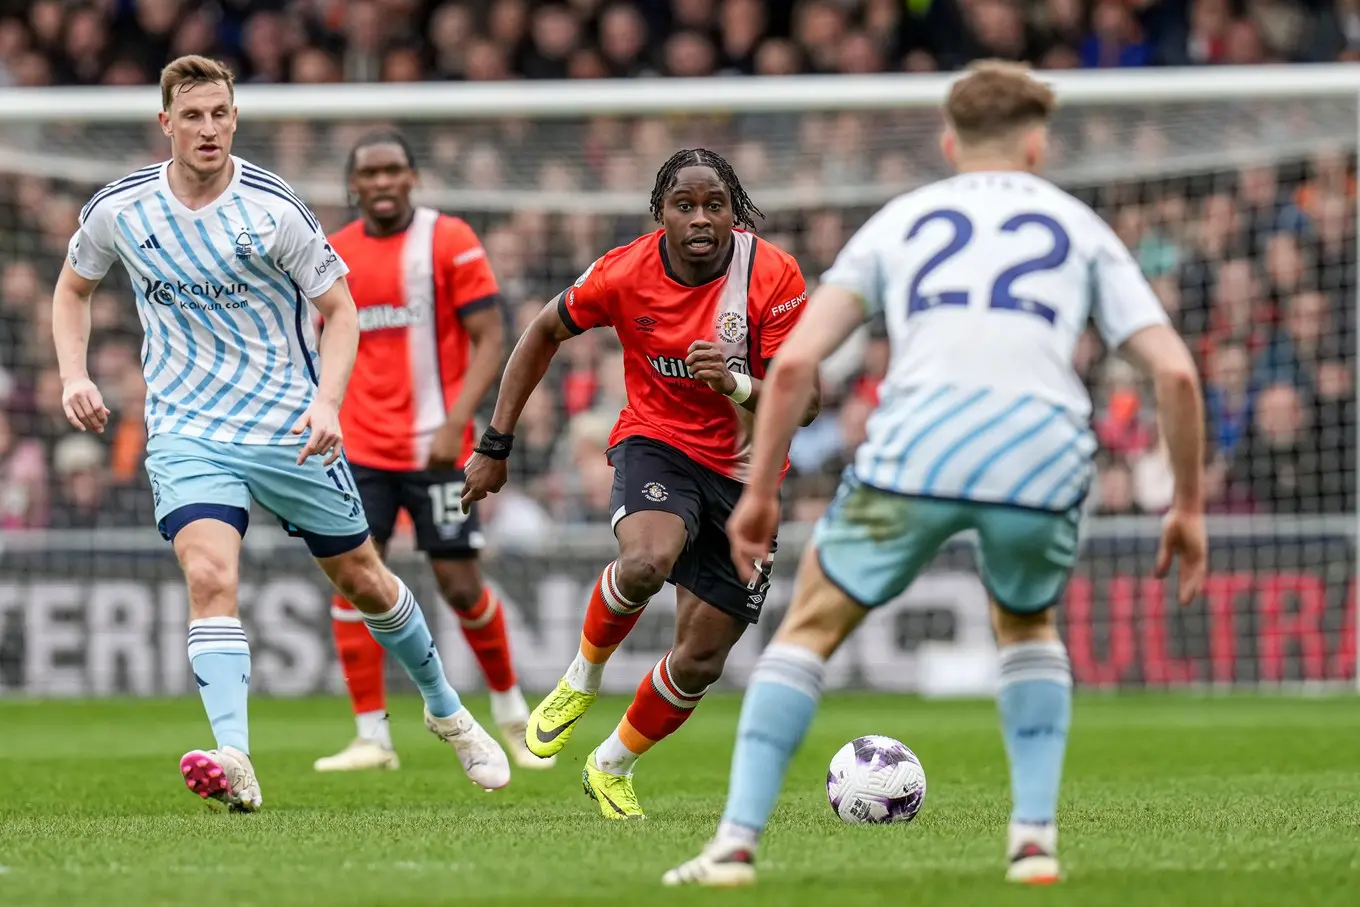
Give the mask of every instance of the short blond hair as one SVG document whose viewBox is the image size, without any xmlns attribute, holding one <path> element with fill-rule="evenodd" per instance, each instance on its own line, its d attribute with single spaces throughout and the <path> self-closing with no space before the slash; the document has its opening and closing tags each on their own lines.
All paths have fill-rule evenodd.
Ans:
<svg viewBox="0 0 1360 907">
<path fill-rule="evenodd" d="M 165 66 L 161 72 L 160 81 L 163 109 L 168 112 L 175 95 L 181 91 L 202 84 L 219 83 L 225 86 L 230 97 L 234 102 L 234 74 L 228 66 L 218 61 L 199 55 L 187 55 L 178 58 Z"/>
<path fill-rule="evenodd" d="M 944 104 L 945 117 L 963 144 L 983 143 L 1010 135 L 1020 129 L 1046 124 L 1057 105 L 1055 94 L 1049 86 L 1036 79 L 1025 65 L 997 60 L 986 60 L 971 64 L 967 74 L 953 83 Z"/>
</svg>

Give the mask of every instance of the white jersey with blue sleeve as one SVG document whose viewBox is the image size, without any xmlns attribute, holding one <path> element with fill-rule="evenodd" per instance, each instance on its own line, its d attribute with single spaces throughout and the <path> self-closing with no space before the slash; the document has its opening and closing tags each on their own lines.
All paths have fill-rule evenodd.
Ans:
<svg viewBox="0 0 1360 907">
<path fill-rule="evenodd" d="M 1086 205 L 1040 177 L 1020 172 L 964 173 L 901 196 L 876 213 L 847 244 L 821 281 L 860 294 L 869 312 L 884 315 L 891 344 L 891 363 L 854 464 L 855 476 L 865 484 L 900 494 L 1001 504 L 1062 512 L 1080 504 L 1089 489 L 1096 441 L 1089 427 L 1091 402 L 1072 362 L 1077 341 L 1091 316 L 1111 350 L 1142 329 L 1169 320 L 1137 264 L 1111 229 Z"/>
<path fill-rule="evenodd" d="M 330 245 L 315 216 L 282 179 L 233 155 L 231 184 L 214 202 L 193 211 L 170 191 L 166 162 L 138 170 L 98 191 L 85 206 L 67 253 L 74 272 L 90 280 L 102 279 L 116 260 L 121 260 L 132 282 L 143 330 L 142 361 L 147 386 L 146 419 L 148 435 L 176 434 L 216 441 L 252 444 L 304 444 L 305 436 L 291 435 L 290 428 L 312 402 L 320 366 L 310 303 L 349 270 Z"/>
</svg>

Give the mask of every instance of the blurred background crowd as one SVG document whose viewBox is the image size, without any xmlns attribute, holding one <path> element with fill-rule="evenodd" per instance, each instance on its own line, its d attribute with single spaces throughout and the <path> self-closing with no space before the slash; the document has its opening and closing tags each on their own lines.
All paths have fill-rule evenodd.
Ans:
<svg viewBox="0 0 1360 907">
<path fill-rule="evenodd" d="M 131 85 L 153 81 L 165 59 L 195 51 L 231 61 L 243 82 L 390 82 L 953 70 L 982 55 L 1022 59 L 1044 68 L 1283 63 L 1360 59 L 1360 1 L 1222 0 L 806 0 L 574 0 L 562 3 L 521 0 L 264 0 L 100 0 L 77 2 L 0 0 L 0 85 Z M 1197 351 L 1205 382 L 1210 507 L 1220 512 L 1343 513 L 1355 510 L 1356 181 L 1351 150 L 1330 146 L 1217 169 L 1135 172 L 1126 141 L 1147 161 L 1206 136 L 1128 111 L 1085 115 L 1057 133 L 1058 161 L 1119 160 L 1129 172 L 1068 185 L 1101 212 L 1136 255 L 1175 324 Z M 835 186 L 906 189 L 941 173 L 933 144 L 899 148 L 902 135 L 929 140 L 934 121 L 914 112 L 900 116 L 839 114 L 540 123 L 420 124 L 413 131 L 427 188 L 532 189 L 520 203 L 460 211 L 480 233 L 501 283 L 510 337 L 603 251 L 652 228 L 643 203 L 627 215 L 606 206 L 535 206 L 534 191 L 585 196 L 649 189 L 657 166 L 676 148 L 704 143 L 727 154 L 769 217 L 760 232 L 797 256 L 811 286 L 876 203 L 836 201 Z M 150 120 L 147 128 L 55 126 L 0 142 L 82 155 L 112 168 L 109 174 L 58 179 L 0 165 L 0 528 L 149 526 L 152 504 L 144 472 L 140 330 L 127 281 L 117 267 L 94 299 L 90 368 L 115 414 L 104 436 L 76 434 L 64 422 L 50 333 L 50 291 L 81 205 L 100 182 L 163 155 L 163 140 Z M 563 523 L 607 520 L 611 470 L 601 454 L 624 395 L 621 354 L 611 334 L 595 331 L 567 343 L 519 425 L 510 486 L 486 510 L 489 533 L 544 534 Z M 1147 386 L 1088 331 L 1077 349 L 1077 366 L 1092 395 L 1101 454 L 1087 506 L 1100 515 L 1158 513 L 1170 500 L 1171 476 Z M 810 520 L 823 509 L 875 403 L 889 352 L 881 325 L 872 325 L 826 368 L 824 413 L 794 440 L 788 518 Z M 244 119 L 237 150 L 304 187 L 321 183 L 342 194 L 342 162 L 356 127 L 304 120 L 252 126 Z M 308 195 L 326 227 L 336 229 L 355 212 Z M 1256 142 L 1251 127 L 1212 138 L 1226 147 Z M 1257 112 L 1258 122 L 1289 132 L 1287 116 Z"/>
<path fill-rule="evenodd" d="M 737 74 L 852 73 L 953 70 L 980 56 L 1022 59 L 1046 68 L 1107 67 L 1354 60 L 1360 52 L 1360 4 L 1352 0 L 762 0 L 146 0 L 0 0 L 0 85 L 122 85 L 152 82 L 165 58 L 192 52 L 231 60 L 243 82 L 294 82 L 540 79 Z"/>
</svg>

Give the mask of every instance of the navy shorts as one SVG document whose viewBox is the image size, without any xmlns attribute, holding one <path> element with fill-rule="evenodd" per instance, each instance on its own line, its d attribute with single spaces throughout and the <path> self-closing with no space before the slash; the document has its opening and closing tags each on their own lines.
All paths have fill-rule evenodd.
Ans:
<svg viewBox="0 0 1360 907">
<path fill-rule="evenodd" d="M 757 623 L 768 593 L 774 550 L 748 583 L 741 580 L 732 561 L 725 525 L 744 489 L 743 484 L 700 465 L 675 448 L 647 437 L 628 437 L 609 450 L 608 457 L 615 470 L 610 508 L 614 527 L 627 515 L 640 511 L 662 511 L 675 514 L 686 523 L 687 543 L 673 567 L 668 580 L 729 615 L 748 624 Z"/>
</svg>

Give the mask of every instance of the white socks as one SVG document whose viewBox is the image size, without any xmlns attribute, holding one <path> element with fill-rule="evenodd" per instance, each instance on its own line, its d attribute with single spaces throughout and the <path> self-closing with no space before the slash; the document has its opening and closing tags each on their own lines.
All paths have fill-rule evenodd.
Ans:
<svg viewBox="0 0 1360 907">
<path fill-rule="evenodd" d="M 608 774 L 624 776 L 631 774 L 633 768 L 640 756 L 628 749 L 621 739 L 616 728 L 607 739 L 596 750 L 596 766 Z"/>
<path fill-rule="evenodd" d="M 519 687 L 516 685 L 505 691 L 499 692 L 493 690 L 489 692 L 491 713 L 494 723 L 498 726 L 503 727 L 507 725 L 527 724 L 529 716 L 529 710 L 527 704 Z"/>
<path fill-rule="evenodd" d="M 388 713 L 384 710 L 356 714 L 356 721 L 357 731 L 360 738 L 374 742 L 389 750 L 393 749 L 390 731 Z"/>
<path fill-rule="evenodd" d="M 578 651 L 566 673 L 566 679 L 568 684 L 572 689 L 582 693 L 593 694 L 597 693 L 601 687 L 605 664 L 594 664 L 590 662 Z"/>
</svg>

